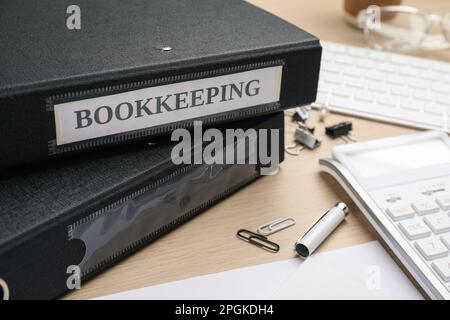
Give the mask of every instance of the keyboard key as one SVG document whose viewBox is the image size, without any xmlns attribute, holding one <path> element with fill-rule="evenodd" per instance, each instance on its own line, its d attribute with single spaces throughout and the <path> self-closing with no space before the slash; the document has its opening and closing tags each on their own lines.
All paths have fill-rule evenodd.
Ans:
<svg viewBox="0 0 450 320">
<path fill-rule="evenodd" d="M 428 238 L 424 239 L 418 240 L 414 243 L 414 245 L 419 251 L 423 256 L 425 259 L 430 260 L 447 257 L 448 253 L 448 251 L 446 247 L 439 239 L 435 238 Z"/>
<path fill-rule="evenodd" d="M 341 69 L 339 65 L 334 64 L 330 62 L 323 62 L 321 66 L 321 71 L 323 71 L 335 73 L 339 74 Z"/>
<path fill-rule="evenodd" d="M 410 86 L 415 88 L 424 89 L 428 89 L 430 83 L 431 82 L 426 80 L 414 78 L 409 83 Z"/>
<path fill-rule="evenodd" d="M 331 84 L 338 84 L 340 85 L 342 81 L 342 79 L 340 75 L 332 73 L 327 73 L 326 76 L 323 77 L 323 81 L 326 83 Z"/>
<path fill-rule="evenodd" d="M 334 87 L 332 91 L 332 94 L 338 96 L 342 97 L 351 98 L 353 94 L 353 89 L 345 87 Z"/>
<path fill-rule="evenodd" d="M 391 220 L 397 221 L 411 218 L 415 216 L 415 212 L 410 206 L 404 205 L 403 206 L 399 206 L 391 207 L 386 209 L 387 214 L 393 219 Z"/>
<path fill-rule="evenodd" d="M 330 52 L 341 53 L 345 53 L 346 49 L 344 45 L 339 44 L 335 43 L 330 43 L 329 41 L 326 45 L 326 49 L 330 51 Z"/>
<path fill-rule="evenodd" d="M 438 95 L 436 101 L 441 104 L 448 105 L 450 105 L 450 95 L 444 95 L 440 94 L 442 95 Z"/>
<path fill-rule="evenodd" d="M 398 98 L 394 96 L 383 94 L 381 95 L 379 95 L 378 100 L 379 103 L 390 107 L 396 107 L 398 102 Z"/>
<path fill-rule="evenodd" d="M 419 112 L 423 109 L 424 105 L 424 103 L 420 101 L 407 99 L 401 99 L 400 107 L 403 109 Z"/>
<path fill-rule="evenodd" d="M 322 53 L 322 58 L 321 56 L 322 63 L 325 62 L 330 62 L 334 61 L 335 57 L 335 55 L 330 52 L 326 50 L 325 49 Z"/>
<path fill-rule="evenodd" d="M 414 68 L 409 65 L 401 67 L 400 67 L 398 71 L 399 73 L 400 74 L 407 77 L 416 77 L 420 74 L 422 70 L 415 68 Z"/>
<path fill-rule="evenodd" d="M 361 81 L 361 79 L 353 77 L 347 77 L 349 78 L 344 78 L 344 81 L 347 86 L 350 87 L 356 88 L 363 89 L 365 85 L 363 81 Z"/>
<path fill-rule="evenodd" d="M 327 99 L 328 95 L 327 93 L 319 92 L 318 92 L 316 97 L 316 101 L 313 103 L 316 105 L 326 105 L 327 103 Z"/>
<path fill-rule="evenodd" d="M 389 90 L 388 89 L 388 88 L 383 82 L 379 81 L 371 80 L 367 80 L 366 83 L 367 89 L 370 91 L 384 93 Z"/>
<path fill-rule="evenodd" d="M 443 77 L 443 81 L 449 83 L 450 83 L 450 74 L 445 74 Z"/>
<path fill-rule="evenodd" d="M 429 67 L 430 67 L 430 62 L 424 59 L 414 59 L 412 60 L 411 61 L 411 65 L 418 68 L 425 69 Z"/>
<path fill-rule="evenodd" d="M 325 93 L 329 92 L 331 90 L 331 86 L 326 83 L 322 82 L 320 82 L 318 88 L 318 92 Z"/>
<path fill-rule="evenodd" d="M 424 218 L 425 223 L 432 229 L 435 234 L 443 233 L 446 232 L 450 231 L 450 218 L 447 214 L 439 213 L 437 214 L 430 215 Z"/>
<path fill-rule="evenodd" d="M 371 59 L 381 61 L 385 60 L 387 57 L 386 53 L 382 52 L 383 51 L 379 51 L 371 50 L 373 51 L 369 51 L 368 56 Z"/>
<path fill-rule="evenodd" d="M 397 65 L 406 65 L 410 63 L 410 60 L 408 56 L 397 54 L 392 54 L 390 58 L 390 61 Z"/>
<path fill-rule="evenodd" d="M 394 96 L 395 95 L 406 97 L 410 97 L 412 93 L 412 90 L 406 87 L 402 86 L 393 85 L 392 87 L 391 85 L 391 92 Z"/>
<path fill-rule="evenodd" d="M 350 46 L 352 47 L 348 47 L 348 53 L 353 56 L 362 57 L 366 56 L 367 53 L 367 49 L 363 48 L 356 47 Z"/>
<path fill-rule="evenodd" d="M 435 81 L 439 81 L 441 77 L 441 74 L 437 72 L 429 70 L 422 72 L 421 76 L 423 79 Z"/>
<path fill-rule="evenodd" d="M 433 201 L 423 201 L 419 202 L 413 203 L 413 207 L 419 215 L 423 215 L 436 213 L 439 212 L 439 206 Z"/>
<path fill-rule="evenodd" d="M 437 260 L 432 262 L 432 266 L 433 268 L 439 275 L 444 281 L 450 281 L 450 258 L 447 257 L 447 258 Z"/>
<path fill-rule="evenodd" d="M 435 97 L 435 94 L 432 93 L 427 90 L 420 90 L 420 89 L 414 91 L 414 98 L 417 99 L 425 101 L 434 101 Z"/>
<path fill-rule="evenodd" d="M 343 74 L 346 75 L 356 78 L 358 78 L 360 77 L 362 73 L 360 69 L 353 67 L 348 67 L 343 70 Z"/>
<path fill-rule="evenodd" d="M 373 102 L 375 97 L 372 93 L 364 91 L 357 91 L 355 95 L 355 99 L 364 101 L 369 102 Z"/>
<path fill-rule="evenodd" d="M 449 73 L 450 73 L 450 66 L 448 66 L 448 63 L 444 63 L 436 61 L 434 61 L 431 66 L 431 70 L 432 69 L 436 71 L 444 74 Z"/>
<path fill-rule="evenodd" d="M 375 71 L 369 71 L 365 73 L 364 76 L 368 79 L 379 81 L 383 81 L 385 77 L 382 73 Z"/>
<path fill-rule="evenodd" d="M 424 108 L 424 112 L 431 114 L 442 116 L 445 114 L 445 106 L 439 104 L 433 103 L 427 103 Z"/>
<path fill-rule="evenodd" d="M 432 90 L 441 93 L 448 94 L 450 91 L 450 86 L 449 84 L 445 84 L 440 82 L 436 82 L 432 84 L 431 87 Z"/>
<path fill-rule="evenodd" d="M 405 81 L 405 78 L 397 75 L 388 75 L 386 81 L 392 84 L 403 85 Z"/>
<path fill-rule="evenodd" d="M 338 55 L 340 56 L 336 57 L 335 61 L 340 64 L 344 64 L 351 65 L 353 63 L 353 59 L 350 56 L 346 55 Z"/>
<path fill-rule="evenodd" d="M 394 65 L 387 63 L 383 62 L 378 64 L 377 69 L 384 73 L 384 74 L 389 73 L 394 73 L 396 71 L 396 67 Z"/>
<path fill-rule="evenodd" d="M 374 67 L 374 63 L 373 61 L 368 59 L 363 58 L 361 59 L 357 59 L 356 64 L 358 67 L 366 69 L 373 69 Z"/>
<path fill-rule="evenodd" d="M 441 235 L 440 238 L 441 240 L 447 247 L 448 248 L 450 249 L 450 232 L 449 234 Z"/>
<path fill-rule="evenodd" d="M 450 210 L 450 196 L 441 196 L 436 199 L 437 204 L 438 203 L 442 210 Z"/>
<path fill-rule="evenodd" d="M 403 233 L 407 236 L 408 239 L 412 240 L 416 240 L 422 238 L 427 237 L 431 235 L 431 231 L 425 223 L 420 219 L 410 219 L 399 223 L 399 227 Z"/>
</svg>

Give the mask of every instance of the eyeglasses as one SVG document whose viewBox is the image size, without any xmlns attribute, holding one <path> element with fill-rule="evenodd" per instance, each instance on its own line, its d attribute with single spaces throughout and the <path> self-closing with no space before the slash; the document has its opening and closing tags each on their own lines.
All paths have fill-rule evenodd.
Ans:
<svg viewBox="0 0 450 320">
<path fill-rule="evenodd" d="M 444 15 L 430 14 L 425 13 L 416 8 L 407 6 L 371 6 L 358 13 L 358 25 L 363 29 L 368 44 L 373 48 L 381 50 L 396 51 L 412 50 L 416 49 L 435 50 L 440 50 L 450 48 L 450 12 Z"/>
</svg>

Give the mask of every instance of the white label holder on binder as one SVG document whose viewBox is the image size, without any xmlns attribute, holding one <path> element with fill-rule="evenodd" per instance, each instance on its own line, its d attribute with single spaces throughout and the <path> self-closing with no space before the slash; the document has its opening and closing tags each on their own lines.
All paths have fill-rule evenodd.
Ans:
<svg viewBox="0 0 450 320">
<path fill-rule="evenodd" d="M 219 76 L 145 88 L 109 95 L 55 104 L 54 109 L 57 140 L 57 146 L 125 132 L 153 127 L 157 126 L 211 115 L 279 101 L 282 72 L 282 66 L 272 66 L 259 69 Z"/>
</svg>

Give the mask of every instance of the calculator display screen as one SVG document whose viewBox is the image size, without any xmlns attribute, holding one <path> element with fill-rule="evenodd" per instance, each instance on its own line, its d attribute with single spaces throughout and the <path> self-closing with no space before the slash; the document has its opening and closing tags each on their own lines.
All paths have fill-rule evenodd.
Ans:
<svg viewBox="0 0 450 320">
<path fill-rule="evenodd" d="M 383 175 L 402 172 L 409 170 L 450 163 L 450 147 L 440 139 L 429 140 L 390 147 L 385 147 L 373 149 L 348 152 L 346 156 L 350 165 L 356 170 L 361 177 L 368 178 Z"/>
</svg>

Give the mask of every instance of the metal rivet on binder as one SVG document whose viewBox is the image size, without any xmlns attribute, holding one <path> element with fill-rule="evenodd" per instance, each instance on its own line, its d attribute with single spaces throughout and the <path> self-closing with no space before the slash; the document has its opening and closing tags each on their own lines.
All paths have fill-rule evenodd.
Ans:
<svg viewBox="0 0 450 320">
<path fill-rule="evenodd" d="M 172 49 L 172 47 L 163 45 L 159 46 L 156 48 L 161 51 L 171 51 Z"/>
<path fill-rule="evenodd" d="M 254 245 L 258 247 L 273 253 L 275 253 L 279 251 L 280 247 L 279 245 L 273 242 L 268 240 L 265 236 L 261 235 L 245 229 L 240 229 L 237 233 L 237 237 L 242 240 Z"/>
<path fill-rule="evenodd" d="M 7 284 L 4 280 L 0 278 L 0 300 L 9 300 L 9 289 Z"/>
<path fill-rule="evenodd" d="M 258 233 L 264 236 L 267 236 L 273 234 L 277 232 L 285 229 L 296 224 L 296 220 L 294 218 L 290 217 L 284 217 L 286 218 L 282 218 L 276 219 L 261 225 L 257 228 Z"/>
</svg>

